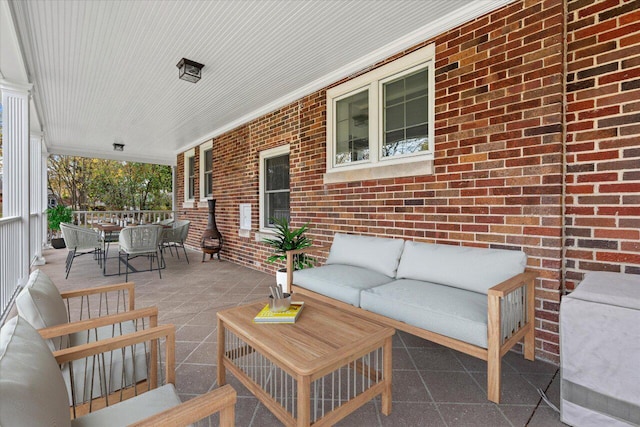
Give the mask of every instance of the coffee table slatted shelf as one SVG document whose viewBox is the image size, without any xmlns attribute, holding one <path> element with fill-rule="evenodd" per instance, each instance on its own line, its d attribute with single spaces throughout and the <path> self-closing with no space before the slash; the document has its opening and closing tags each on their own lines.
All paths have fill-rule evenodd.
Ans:
<svg viewBox="0 0 640 427">
<path fill-rule="evenodd" d="M 305 297 L 305 308 L 295 324 L 255 324 L 253 318 L 266 302 L 257 303 L 218 312 L 218 381 L 220 385 L 226 384 L 225 368 L 242 382 L 283 424 L 293 426 L 332 425 L 375 397 L 381 394 L 383 415 L 391 413 L 391 352 L 394 329 L 357 316 L 311 298 Z"/>
</svg>

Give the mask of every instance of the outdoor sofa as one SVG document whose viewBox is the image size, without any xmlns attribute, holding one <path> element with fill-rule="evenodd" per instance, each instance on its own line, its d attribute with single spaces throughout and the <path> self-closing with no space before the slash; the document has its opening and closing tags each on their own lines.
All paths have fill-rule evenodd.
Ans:
<svg viewBox="0 0 640 427">
<path fill-rule="evenodd" d="M 394 327 L 398 329 L 487 361 L 488 385 L 488 399 L 496 403 L 500 402 L 501 357 L 520 340 L 524 340 L 524 358 L 534 361 L 534 272 L 526 271 L 527 255 L 521 251 L 422 243 L 398 239 L 342 234 L 338 233 L 334 237 L 326 262 L 319 267 L 293 271 L 293 259 L 296 254 L 329 249 L 325 247 L 314 247 L 287 252 L 287 283 L 293 292 L 312 296 L 333 305 Z"/>
</svg>

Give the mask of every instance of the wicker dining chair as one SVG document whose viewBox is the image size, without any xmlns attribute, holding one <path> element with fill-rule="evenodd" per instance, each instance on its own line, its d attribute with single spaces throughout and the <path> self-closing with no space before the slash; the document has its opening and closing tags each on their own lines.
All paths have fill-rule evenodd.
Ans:
<svg viewBox="0 0 640 427">
<path fill-rule="evenodd" d="M 150 270 L 153 270 L 153 265 L 154 259 L 157 260 L 158 270 L 160 278 L 162 278 L 161 273 L 162 263 L 162 254 L 160 248 L 163 227 L 159 225 L 142 225 L 138 226 L 125 227 L 121 230 L 119 236 L 120 255 L 121 261 L 124 258 L 126 266 L 126 272 L 125 281 L 128 280 L 128 273 L 130 269 L 129 261 L 134 258 L 141 256 L 148 256 L 150 261 Z M 121 262 L 119 262 L 119 275 L 121 272 Z"/>
<path fill-rule="evenodd" d="M 66 261 L 66 274 L 65 278 L 68 278 L 74 259 L 79 256 L 92 253 L 100 264 L 102 261 L 102 243 L 100 233 L 94 230 L 88 228 L 82 227 L 67 223 L 61 223 L 60 226 L 66 246 L 69 250 Z"/>
<path fill-rule="evenodd" d="M 167 247 L 173 257 L 173 248 L 175 248 L 177 257 L 179 258 L 178 248 L 182 248 L 188 264 L 189 262 L 187 252 L 184 243 L 188 235 L 190 224 L 190 220 L 179 220 L 174 222 L 172 228 L 167 228 L 163 229 L 161 246 L 163 250 Z"/>
</svg>

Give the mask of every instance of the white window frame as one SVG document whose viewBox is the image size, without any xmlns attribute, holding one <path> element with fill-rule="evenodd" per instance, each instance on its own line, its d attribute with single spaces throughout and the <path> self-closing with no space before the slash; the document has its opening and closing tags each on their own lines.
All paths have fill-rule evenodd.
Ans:
<svg viewBox="0 0 640 427">
<path fill-rule="evenodd" d="M 274 234 L 274 229 L 269 227 L 265 227 L 265 210 L 266 206 L 265 201 L 265 160 L 270 158 L 282 156 L 288 154 L 290 155 L 290 144 L 266 150 L 260 152 L 259 159 L 259 221 L 260 219 L 259 228 L 260 232 L 269 233 Z"/>
<path fill-rule="evenodd" d="M 189 159 L 195 157 L 195 148 L 192 148 L 184 153 L 184 197 L 183 208 L 195 208 L 195 194 L 193 198 L 189 198 Z"/>
<path fill-rule="evenodd" d="M 335 87 L 327 90 L 326 172 L 324 176 L 324 183 L 346 182 L 359 180 L 432 174 L 434 157 L 435 97 L 435 44 L 431 44 L 414 52 Z M 418 153 L 382 158 L 383 126 L 383 107 L 382 102 L 383 84 L 424 68 L 428 69 L 428 128 L 429 150 Z M 365 90 L 369 90 L 369 159 L 339 165 L 335 165 L 335 113 L 337 101 Z"/>
<path fill-rule="evenodd" d="M 207 202 L 208 198 L 212 197 L 212 194 L 205 194 L 205 167 L 206 163 L 205 159 L 206 155 L 205 156 L 206 151 L 211 150 L 213 154 L 213 139 L 204 143 L 199 146 L 199 156 L 200 160 L 199 177 L 200 199 L 201 202 Z M 213 176 L 212 178 L 212 193 L 213 191 Z"/>
</svg>

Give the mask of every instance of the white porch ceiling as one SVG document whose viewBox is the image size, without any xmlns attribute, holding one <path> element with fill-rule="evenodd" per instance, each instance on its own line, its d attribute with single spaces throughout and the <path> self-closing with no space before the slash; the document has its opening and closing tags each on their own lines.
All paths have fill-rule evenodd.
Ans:
<svg viewBox="0 0 640 427">
<path fill-rule="evenodd" d="M 251 119 L 274 109 L 445 30 L 506 4 L 509 0 L 225 0 L 218 1 L 121 0 L 7 0 L 17 29 L 17 38 L 33 89 L 34 101 L 49 152 L 169 164 L 174 164 L 178 153 Z M 200 82 L 194 84 L 178 79 L 177 62 L 183 57 L 205 64 Z M 112 145 L 116 140 L 126 144 L 124 153 L 113 152 Z M 10 64 L 2 63 L 0 71 L 8 79 Z"/>
</svg>

